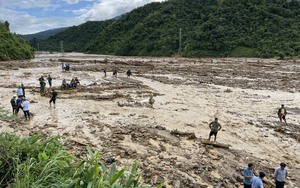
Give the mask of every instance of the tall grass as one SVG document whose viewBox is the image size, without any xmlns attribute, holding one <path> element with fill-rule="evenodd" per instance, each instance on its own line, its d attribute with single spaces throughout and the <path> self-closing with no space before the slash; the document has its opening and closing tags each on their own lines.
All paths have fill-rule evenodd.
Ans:
<svg viewBox="0 0 300 188">
<path fill-rule="evenodd" d="M 79 160 L 69 153 L 63 146 L 58 137 L 43 139 L 38 135 L 22 138 L 16 136 L 8 133 L 0 133 L 0 148 L 1 152 L 0 157 L 0 187 L 19 188 L 23 188 L 27 187 L 34 188 L 57 188 L 55 187 L 82 188 L 150 188 L 150 185 L 145 185 L 141 183 L 141 173 L 138 173 L 138 166 L 139 162 L 135 162 L 131 167 L 126 167 L 120 170 L 118 170 L 114 162 L 109 170 L 101 161 L 99 152 L 93 152 L 91 148 L 87 147 L 87 156 L 85 160 Z"/>
</svg>

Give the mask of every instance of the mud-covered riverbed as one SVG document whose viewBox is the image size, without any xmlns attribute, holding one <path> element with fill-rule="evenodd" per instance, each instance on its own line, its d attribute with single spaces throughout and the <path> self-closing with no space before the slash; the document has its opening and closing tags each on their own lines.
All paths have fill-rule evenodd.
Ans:
<svg viewBox="0 0 300 188">
<path fill-rule="evenodd" d="M 31 102 L 32 119 L 28 122 L 22 120 L 15 122 L 1 122 L 0 131 L 14 131 L 21 135 L 26 135 L 41 132 L 46 136 L 60 135 L 63 141 L 77 156 L 82 157 L 86 145 L 90 145 L 96 150 L 101 151 L 102 158 L 109 165 L 114 160 L 121 166 L 139 160 L 144 182 L 154 185 L 162 183 L 167 187 L 214 187 L 242 187 L 241 169 L 250 162 L 255 163 L 257 171 L 264 171 L 270 178 L 280 162 L 286 162 L 289 173 L 286 188 L 299 188 L 300 162 L 300 107 L 299 82 L 300 60 L 250 59 L 214 59 L 204 58 L 200 59 L 102 56 L 73 53 L 71 54 L 39 54 L 31 61 L 0 62 L 0 105 L 10 110 L 10 100 L 22 81 L 26 88 L 26 96 Z M 53 87 L 59 92 L 56 109 L 49 107 L 49 94 L 40 96 L 38 77 L 51 75 L 53 79 Z M 209 133 L 208 125 L 217 116 L 223 128 L 218 135 L 217 142 L 231 146 L 229 149 L 217 148 L 200 143 L 207 138 Z M 69 81 L 74 77 L 78 77 L 81 84 L 77 88 L 65 90 L 59 88 L 63 79 Z M 288 125 L 279 122 L 276 113 L 281 104 L 285 104 L 288 112 L 287 119 Z M 61 62 L 71 64 L 71 72 L 64 72 L 61 68 Z M 147 103 L 152 92 L 155 100 L 154 109 Z M 119 71 L 117 79 L 112 76 L 112 71 L 115 67 Z M 181 133 L 194 133 L 195 137 L 182 134 L 173 134 L 176 129 Z M 128 69 L 132 70 L 134 76 L 127 78 L 125 74 Z M 103 71 L 106 67 L 107 73 L 105 78 Z"/>
</svg>

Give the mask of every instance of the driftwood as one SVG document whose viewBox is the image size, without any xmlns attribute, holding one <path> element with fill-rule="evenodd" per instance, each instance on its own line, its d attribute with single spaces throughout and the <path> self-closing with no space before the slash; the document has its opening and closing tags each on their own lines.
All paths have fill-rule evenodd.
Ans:
<svg viewBox="0 0 300 188">
<path fill-rule="evenodd" d="M 209 141 L 210 140 L 201 140 L 201 143 L 207 145 L 213 145 L 211 146 L 222 148 L 229 149 L 230 145 L 223 144 Z"/>
<path fill-rule="evenodd" d="M 173 135 L 185 137 L 188 137 L 188 139 L 196 139 L 195 133 L 182 132 L 177 130 L 176 128 L 176 130 L 172 130 L 170 134 Z"/>
</svg>

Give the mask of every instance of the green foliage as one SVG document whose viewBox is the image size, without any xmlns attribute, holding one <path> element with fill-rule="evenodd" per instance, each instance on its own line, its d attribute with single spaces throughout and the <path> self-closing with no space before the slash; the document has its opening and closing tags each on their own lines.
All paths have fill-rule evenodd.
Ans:
<svg viewBox="0 0 300 188">
<path fill-rule="evenodd" d="M 0 61 L 14 60 L 23 59 L 32 59 L 34 56 L 34 52 L 33 48 L 30 47 L 28 43 L 24 41 L 22 37 L 18 35 L 10 33 L 9 27 L 9 23 L 7 21 L 4 23 L 0 23 Z"/>
<path fill-rule="evenodd" d="M 278 52 L 281 52 L 288 56 L 300 56 L 300 43 L 298 39 L 300 38 L 300 2 L 296 0 L 287 1 L 283 0 L 208 0 L 171 0 L 161 3 L 152 3 L 136 9 L 127 14 L 123 15 L 120 19 L 100 22 L 88 22 L 79 26 L 73 27 L 61 33 L 46 40 L 39 41 L 44 45 L 43 50 L 60 50 L 59 41 L 63 39 L 66 51 L 75 51 L 106 54 L 125 55 L 158 56 L 169 56 L 178 52 L 179 36 L 179 29 L 182 28 L 182 56 L 228 56 L 267 57 L 279 56 Z M 37 47 L 33 43 L 32 47 Z"/>
<path fill-rule="evenodd" d="M 30 41 L 30 45 L 37 50 L 44 51 L 61 51 L 61 41 L 63 41 L 63 47 L 64 52 L 70 52 L 74 51 L 79 52 L 86 52 L 85 48 L 89 42 L 95 39 L 98 34 L 102 31 L 102 29 L 112 22 L 113 21 L 107 21 L 103 22 L 97 21 L 90 21 L 78 26 L 68 27 L 70 28 L 66 29 L 59 33 L 54 36 L 51 36 L 47 39 L 41 39 L 35 38 L 31 40 Z M 90 52 L 94 52 L 96 51 L 92 51 Z"/>
<path fill-rule="evenodd" d="M 141 173 L 137 173 L 138 166 L 138 162 L 134 163 L 130 171 L 128 167 L 125 168 L 118 171 L 115 163 L 113 163 L 109 172 L 107 168 L 102 164 L 99 158 L 100 154 L 99 152 L 93 153 L 91 149 L 88 146 L 88 155 L 87 159 L 80 164 L 73 177 L 72 176 L 73 181 L 69 184 L 68 188 L 86 187 L 103 188 L 151 188 L 147 185 L 138 185 L 141 177 Z"/>
<path fill-rule="evenodd" d="M 100 160 L 100 152 L 93 152 L 89 147 L 87 148 L 88 154 L 86 160 L 81 161 L 77 159 L 64 149 L 58 137 L 53 138 L 43 139 L 38 135 L 31 136 L 26 138 L 21 138 L 11 134 L 5 133 L 0 133 L 0 148 L 1 152 L 0 159 L 0 187 L 25 188 L 23 187 L 44 188 L 50 187 L 89 188 L 150 188 L 150 186 L 141 184 L 140 182 L 141 174 L 137 172 L 138 166 L 138 162 L 135 162 L 131 168 L 128 167 L 118 170 L 114 162 L 109 170 L 104 165 Z"/>
<path fill-rule="evenodd" d="M 52 187 L 49 185 L 56 185 L 56 187 L 63 185 L 68 180 L 69 176 L 68 177 L 72 156 L 63 150 L 62 145 L 58 140 L 58 138 L 52 138 L 44 140 L 38 135 L 26 138 L 21 138 L 5 133 L 0 133 L 0 146 L 1 150 L 0 161 L 1 164 L 0 169 L 0 181 L 1 187 L 15 187 L 19 188 L 28 187 Z"/>
</svg>

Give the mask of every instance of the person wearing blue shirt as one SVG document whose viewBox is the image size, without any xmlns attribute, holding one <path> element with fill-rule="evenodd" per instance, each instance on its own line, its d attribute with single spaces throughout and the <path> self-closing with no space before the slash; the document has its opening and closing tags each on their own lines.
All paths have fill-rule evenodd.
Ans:
<svg viewBox="0 0 300 188">
<path fill-rule="evenodd" d="M 251 180 L 253 176 L 254 172 L 254 167 L 253 163 L 249 163 L 248 166 L 249 167 L 245 167 L 242 173 L 242 174 L 244 178 L 243 180 L 244 184 L 244 188 L 251 188 Z"/>
<path fill-rule="evenodd" d="M 259 177 L 254 176 L 251 180 L 252 184 L 252 188 L 264 188 L 263 182 L 263 178 L 267 175 L 263 172 L 259 172 Z"/>
<path fill-rule="evenodd" d="M 19 98 L 22 97 L 23 97 L 23 90 L 20 85 L 17 90 L 17 94 Z"/>
<path fill-rule="evenodd" d="M 285 163 L 280 163 L 280 167 L 276 168 L 274 174 L 274 178 L 276 181 L 276 188 L 284 188 L 285 181 L 286 177 L 287 179 L 288 171 L 285 169 L 286 165 Z"/>
</svg>

